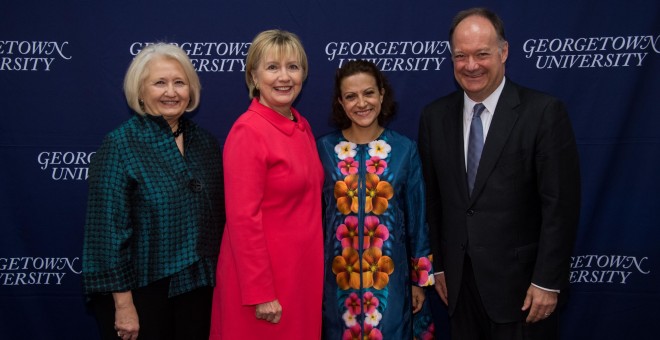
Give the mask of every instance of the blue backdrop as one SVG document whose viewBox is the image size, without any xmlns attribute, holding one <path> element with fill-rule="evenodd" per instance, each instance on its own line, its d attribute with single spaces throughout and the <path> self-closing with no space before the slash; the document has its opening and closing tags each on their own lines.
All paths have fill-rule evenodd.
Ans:
<svg viewBox="0 0 660 340">
<path fill-rule="evenodd" d="M 540 3 L 519 0 L 497 3 L 489 1 L 319 1 L 297 0 L 263 1 L 133 1 L 91 2 L 79 0 L 46 1 L 8 0 L 0 5 L 0 231 L 0 337 L 8 339 L 97 339 L 94 322 L 85 309 L 80 280 L 82 239 L 87 189 L 87 165 L 105 134 L 131 116 L 121 91 L 123 75 L 132 57 L 147 43 L 159 41 L 175 42 L 187 50 L 199 72 L 203 87 L 201 104 L 193 118 L 223 141 L 233 121 L 244 111 L 249 103 L 244 78 L 244 60 L 250 40 L 263 29 L 282 28 L 299 34 L 310 58 L 310 75 L 295 106 L 309 119 L 317 136 L 333 129 L 328 123 L 334 70 L 348 59 L 370 58 L 386 71 L 393 85 L 401 111 L 390 127 L 416 139 L 419 114 L 426 103 L 455 89 L 446 33 L 452 17 L 459 10 L 482 4 L 498 12 L 505 22 L 510 49 L 506 76 L 519 83 L 551 93 L 567 103 L 578 141 L 583 176 L 581 224 L 572 262 L 570 301 L 562 316 L 562 339 L 652 339 L 659 315 L 660 203 L 660 113 L 655 102 L 660 96 L 660 3 L 656 1 L 617 0 L 585 1 L 559 0 Z M 447 339 L 446 311 L 434 297 L 438 337 Z"/>
</svg>

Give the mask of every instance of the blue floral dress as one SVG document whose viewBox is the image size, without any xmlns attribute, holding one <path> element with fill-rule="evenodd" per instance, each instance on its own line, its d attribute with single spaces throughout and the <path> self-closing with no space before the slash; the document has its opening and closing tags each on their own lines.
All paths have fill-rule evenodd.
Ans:
<svg viewBox="0 0 660 340">
<path fill-rule="evenodd" d="M 433 339 L 434 327 L 428 303 L 424 303 L 422 311 L 413 315 L 412 308 L 411 285 L 430 286 L 434 284 L 432 264 L 425 214 L 424 187 L 420 161 L 415 143 L 408 138 L 387 128 L 377 139 L 367 144 L 357 144 L 347 141 L 339 131 L 323 136 L 316 142 L 325 171 L 323 194 L 324 211 L 325 273 L 323 311 L 323 339 Z"/>
</svg>

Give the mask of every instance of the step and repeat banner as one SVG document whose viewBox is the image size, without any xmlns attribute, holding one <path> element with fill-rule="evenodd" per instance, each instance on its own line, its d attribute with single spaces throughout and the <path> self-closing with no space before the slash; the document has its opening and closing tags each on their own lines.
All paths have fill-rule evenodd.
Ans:
<svg viewBox="0 0 660 340">
<path fill-rule="evenodd" d="M 569 302 L 562 314 L 562 339 L 654 339 L 660 301 L 660 109 L 660 3 L 656 1 L 514 1 L 319 1 L 297 0 L 263 1 L 224 0 L 174 1 L 52 1 L 8 0 L 0 8 L 0 339 L 98 339 L 95 327 L 81 291 L 81 252 L 86 203 L 88 166 L 104 135 L 132 116 L 122 92 L 123 75 L 132 58 L 148 44 L 161 41 L 175 43 L 187 51 L 202 79 L 201 105 L 192 118 L 223 142 L 234 120 L 247 108 L 249 101 L 244 79 L 245 57 L 252 38 L 263 29 L 280 28 L 299 34 L 309 56 L 309 76 L 295 106 L 308 118 L 317 137 L 332 130 L 329 120 L 334 70 L 347 61 L 360 58 L 374 61 L 390 77 L 400 111 L 390 127 L 416 140 L 420 112 L 427 103 L 456 89 L 447 34 L 451 19 L 457 11 L 482 4 L 494 10 L 503 18 L 510 49 L 506 72 L 512 81 L 556 95 L 567 104 L 576 135 L 581 159 L 583 200 L 578 238 L 571 264 Z M 448 339 L 447 310 L 433 297 L 437 338 Z"/>
</svg>

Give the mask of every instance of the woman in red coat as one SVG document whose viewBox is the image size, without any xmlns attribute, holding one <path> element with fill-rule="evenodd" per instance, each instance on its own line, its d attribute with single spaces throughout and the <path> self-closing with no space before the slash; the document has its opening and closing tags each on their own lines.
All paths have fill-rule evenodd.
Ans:
<svg viewBox="0 0 660 340">
<path fill-rule="evenodd" d="M 213 301 L 211 339 L 320 339 L 323 269 L 323 247 L 321 217 L 321 190 L 323 182 L 323 171 L 316 149 L 315 141 L 308 122 L 291 106 L 299 93 L 308 71 L 306 54 L 297 36 L 287 31 L 271 30 L 256 35 L 248 52 L 246 63 L 246 79 L 252 103 L 233 125 L 224 146 L 224 171 L 227 217 L 217 270 L 217 281 Z"/>
</svg>

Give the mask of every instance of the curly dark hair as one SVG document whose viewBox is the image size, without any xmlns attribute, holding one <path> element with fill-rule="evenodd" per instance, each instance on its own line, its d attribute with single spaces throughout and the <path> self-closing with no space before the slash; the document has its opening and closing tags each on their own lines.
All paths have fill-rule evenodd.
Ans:
<svg viewBox="0 0 660 340">
<path fill-rule="evenodd" d="M 334 125 L 341 130 L 347 129 L 351 126 L 352 122 L 347 116 L 342 106 L 339 101 L 341 98 L 341 85 L 343 80 L 348 77 L 356 74 L 363 73 L 373 76 L 379 91 L 384 90 L 383 100 L 380 112 L 377 119 L 380 126 L 384 126 L 396 115 L 397 104 L 394 100 L 394 94 L 388 80 L 373 62 L 362 60 L 353 60 L 342 65 L 342 67 L 336 70 L 334 86 L 334 92 L 332 100 L 332 109 L 331 120 Z"/>
</svg>

